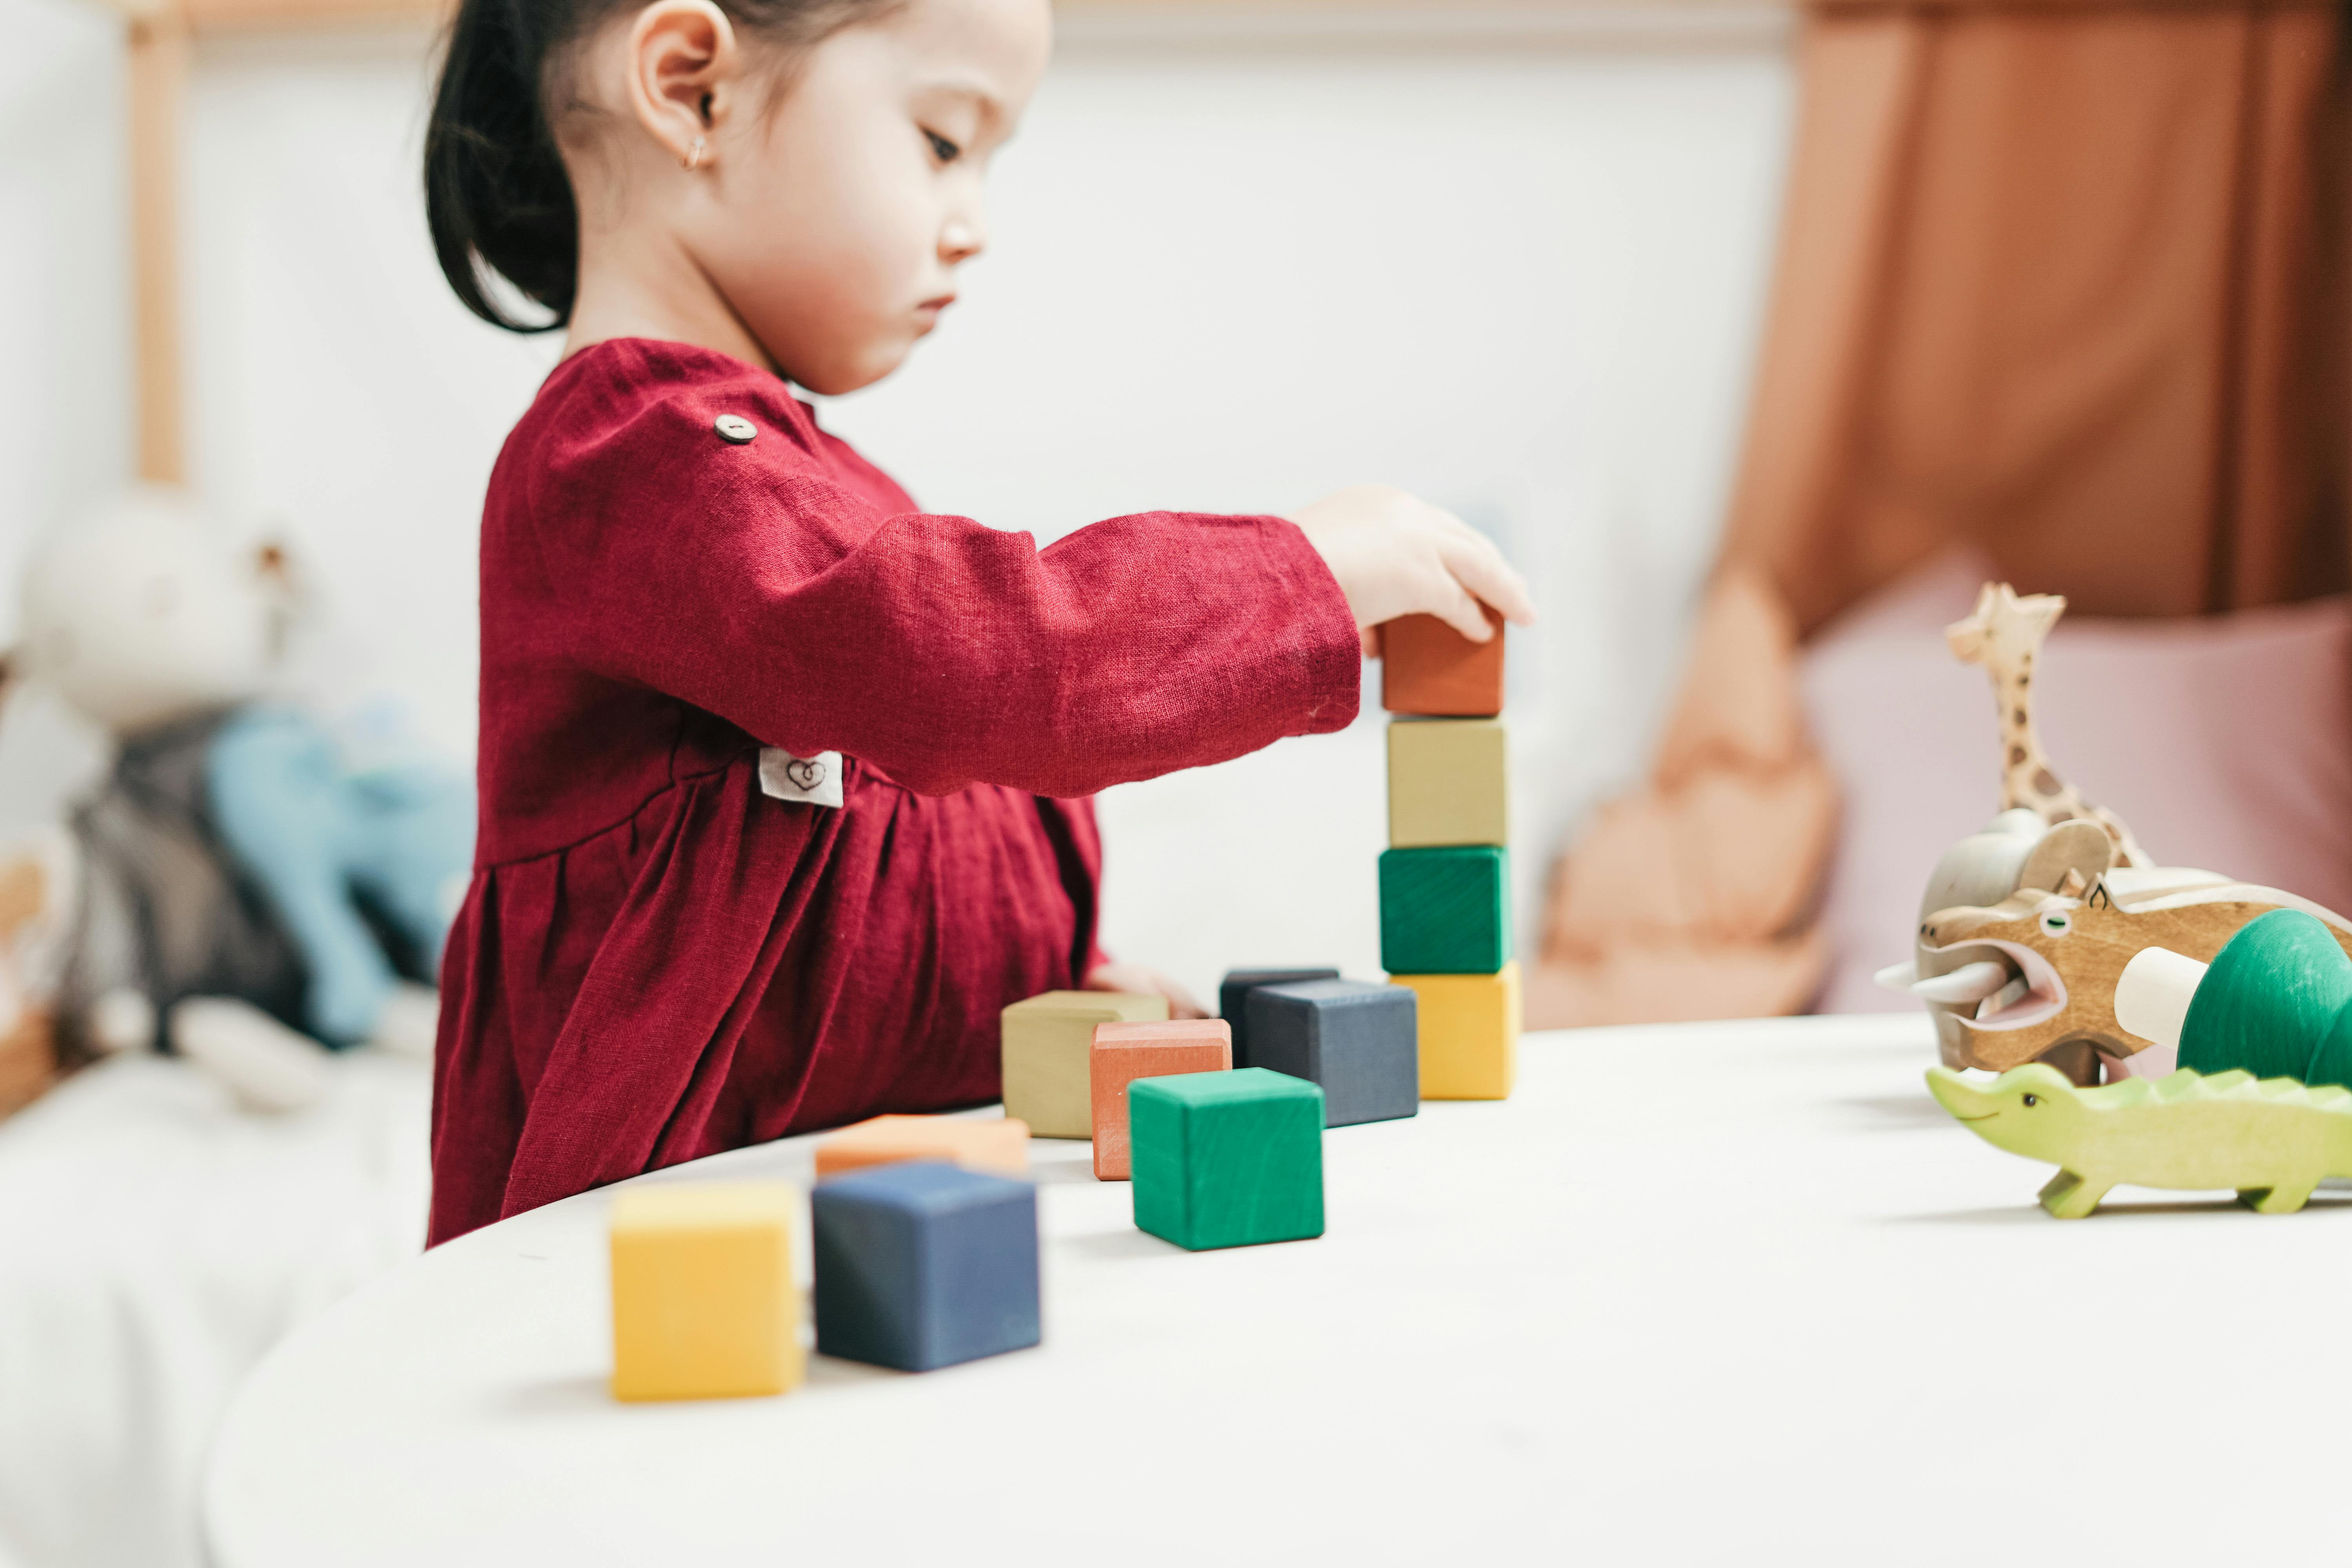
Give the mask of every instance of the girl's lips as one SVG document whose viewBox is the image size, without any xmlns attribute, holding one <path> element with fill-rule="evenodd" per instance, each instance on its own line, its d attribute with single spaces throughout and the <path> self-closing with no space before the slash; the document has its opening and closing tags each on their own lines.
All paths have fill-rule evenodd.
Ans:
<svg viewBox="0 0 2352 1568">
<path fill-rule="evenodd" d="M 950 294 L 924 301 L 918 308 L 919 311 L 926 312 L 935 317 L 956 301 L 957 296 Z"/>
</svg>

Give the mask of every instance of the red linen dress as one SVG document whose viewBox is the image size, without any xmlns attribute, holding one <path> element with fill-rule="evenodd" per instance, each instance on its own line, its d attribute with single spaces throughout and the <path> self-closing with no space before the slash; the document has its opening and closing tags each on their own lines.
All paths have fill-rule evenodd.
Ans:
<svg viewBox="0 0 2352 1568">
<path fill-rule="evenodd" d="M 1341 594 L 1303 534 L 1279 519 L 1150 513 L 1093 524 L 1041 552 L 1029 536 L 919 511 L 897 485 L 816 425 L 779 378 L 722 354 L 631 339 L 593 346 L 559 367 L 509 438 L 490 479 L 482 531 L 480 822 L 475 876 L 446 948 L 434 1114 L 433 1241 L 646 1169 L 887 1110 L 924 1111 L 989 1100 L 998 1093 L 997 1013 L 1014 999 L 1080 982 L 1093 957 L 1099 847 L 1087 795 L 1111 784 L 1237 756 L 1287 735 L 1341 729 L 1358 708 L 1359 639 Z M 756 764 L 761 746 L 845 753 L 845 804 L 837 810 L 763 795 Z M 752 439 L 735 445 L 714 428 L 726 414 L 751 421 Z"/>
</svg>

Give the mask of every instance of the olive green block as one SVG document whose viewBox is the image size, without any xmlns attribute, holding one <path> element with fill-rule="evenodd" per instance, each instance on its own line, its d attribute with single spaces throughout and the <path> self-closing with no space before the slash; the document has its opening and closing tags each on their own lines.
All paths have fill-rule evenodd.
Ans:
<svg viewBox="0 0 2352 1568">
<path fill-rule="evenodd" d="M 1312 1083 L 1261 1068 L 1138 1079 L 1129 1089 L 1134 1219 L 1138 1228 L 1193 1251 L 1316 1237 L 1325 1230 L 1321 1148 L 1325 1110 L 1323 1091 Z"/>
<path fill-rule="evenodd" d="M 1496 845 L 1391 849 L 1379 861 L 1382 967 L 1391 974 L 1495 973 L 1512 958 L 1507 853 Z"/>
<path fill-rule="evenodd" d="M 1155 994 L 1055 990 L 1007 1005 L 1001 1014 L 1002 1096 L 1005 1116 L 1026 1122 L 1033 1137 L 1091 1139 L 1094 1130 L 1091 1102 L 1092 1036 L 1096 1025 L 1106 1022 L 1165 1022 L 1171 1016 L 1167 997 Z"/>
<path fill-rule="evenodd" d="M 1406 720 L 1392 721 L 1387 732 L 1390 845 L 1395 847 L 1473 845 L 1502 846 L 1509 842 L 1507 733 L 1497 720 Z"/>
</svg>

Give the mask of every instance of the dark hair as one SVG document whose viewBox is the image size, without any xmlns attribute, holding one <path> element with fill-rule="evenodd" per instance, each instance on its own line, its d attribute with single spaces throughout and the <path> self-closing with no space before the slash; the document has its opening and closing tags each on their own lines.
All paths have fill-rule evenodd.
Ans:
<svg viewBox="0 0 2352 1568">
<path fill-rule="evenodd" d="M 556 96 L 569 94 L 561 68 L 565 54 L 606 18 L 628 7 L 633 0 L 463 0 L 451 25 L 425 142 L 424 178 L 429 229 L 442 273 L 468 310 L 495 325 L 520 332 L 547 331 L 568 324 L 576 289 L 579 238 L 576 204 L 554 132 Z M 739 29 L 789 47 L 813 45 L 887 0 L 715 0 Z M 500 276 L 520 294 L 551 312 L 544 322 L 519 319 L 492 296 L 488 274 Z"/>
</svg>

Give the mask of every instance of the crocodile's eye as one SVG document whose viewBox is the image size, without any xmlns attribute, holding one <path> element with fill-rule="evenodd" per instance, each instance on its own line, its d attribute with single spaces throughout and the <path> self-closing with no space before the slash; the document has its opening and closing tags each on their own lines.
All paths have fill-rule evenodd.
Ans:
<svg viewBox="0 0 2352 1568">
<path fill-rule="evenodd" d="M 2042 915 L 2038 922 L 2043 933 L 2054 938 L 2063 938 L 2070 933 L 2072 927 L 2071 918 L 2066 912 L 2052 911 Z"/>
<path fill-rule="evenodd" d="M 2028 1108 L 2035 1107 L 2039 1101 L 2038 1097 L 2031 1092 L 2022 1096 L 2022 1105 Z"/>
</svg>

